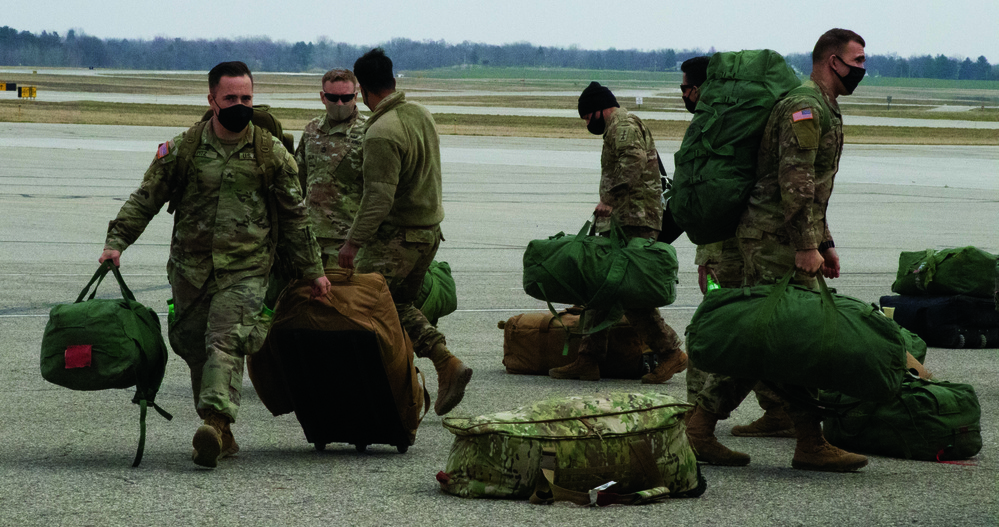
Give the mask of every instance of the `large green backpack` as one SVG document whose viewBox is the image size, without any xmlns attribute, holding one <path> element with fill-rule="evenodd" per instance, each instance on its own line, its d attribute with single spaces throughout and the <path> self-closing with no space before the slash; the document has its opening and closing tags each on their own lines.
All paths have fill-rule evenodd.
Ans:
<svg viewBox="0 0 999 527">
<path fill-rule="evenodd" d="M 132 402 L 140 406 L 140 438 L 133 466 L 138 466 L 142 458 L 145 440 L 145 422 L 147 406 L 151 406 L 168 420 L 173 418 L 154 402 L 164 376 L 168 356 L 157 314 L 137 301 L 125 283 L 119 271 L 110 259 L 101 265 L 74 303 L 58 305 L 52 308 L 43 336 L 41 346 L 40 367 L 43 378 L 52 383 L 76 390 L 96 390 L 137 387 Z M 109 270 L 114 273 L 122 295 L 121 299 L 95 299 L 96 291 Z M 95 289 L 85 301 L 91 286 Z"/>
<path fill-rule="evenodd" d="M 732 238 L 755 179 L 759 144 L 772 109 L 778 100 L 802 83 L 780 55 L 772 50 L 749 50 L 747 51 L 717 53 L 711 57 L 707 70 L 707 78 L 700 88 L 700 96 L 693 119 L 675 156 L 675 171 L 672 190 L 668 193 L 669 207 L 677 224 L 684 229 L 693 243 L 701 245 Z"/>
<path fill-rule="evenodd" d="M 972 246 L 939 250 L 928 249 L 924 251 L 902 252 L 899 258 L 899 267 L 896 279 L 891 287 L 892 291 L 899 294 L 920 296 L 931 295 L 966 295 L 990 298 L 999 290 L 999 257 Z"/>
</svg>

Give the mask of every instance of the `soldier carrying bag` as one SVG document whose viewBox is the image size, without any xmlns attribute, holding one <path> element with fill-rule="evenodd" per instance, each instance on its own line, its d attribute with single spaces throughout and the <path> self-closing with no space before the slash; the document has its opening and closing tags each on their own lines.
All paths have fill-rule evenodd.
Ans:
<svg viewBox="0 0 999 527">
<path fill-rule="evenodd" d="M 53 307 L 42 338 L 40 365 L 43 378 L 52 383 L 75 390 L 96 390 L 137 387 L 132 402 L 140 406 L 140 437 L 136 455 L 132 466 L 137 467 L 142 459 L 145 441 L 145 421 L 147 406 L 151 406 L 167 420 L 173 418 L 153 401 L 163 380 L 168 356 L 157 314 L 137 301 L 125 283 L 118 269 L 109 258 L 102 264 L 73 304 L 63 304 Z M 95 299 L 96 291 L 109 270 L 114 274 L 121 291 L 122 299 Z M 87 297 L 91 286 L 95 286 L 93 292 Z"/>
</svg>

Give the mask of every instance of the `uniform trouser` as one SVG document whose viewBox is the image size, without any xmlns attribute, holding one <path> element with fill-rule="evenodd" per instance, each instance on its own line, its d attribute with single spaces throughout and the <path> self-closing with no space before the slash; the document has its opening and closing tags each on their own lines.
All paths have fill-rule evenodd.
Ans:
<svg viewBox="0 0 999 527">
<path fill-rule="evenodd" d="M 740 231 L 739 248 L 743 256 L 745 265 L 745 280 L 748 285 L 773 284 L 779 281 L 790 272 L 795 272 L 791 283 L 817 289 L 817 279 L 796 269 L 795 264 L 796 251 L 788 238 L 774 234 L 758 231 L 751 233 Z M 814 410 L 800 404 L 785 401 L 784 406 L 792 420 L 796 422 L 802 419 L 815 419 Z M 777 384 L 778 389 L 817 399 L 818 390 L 783 384 Z M 797 328 L 788 328 L 790 332 Z"/>
<path fill-rule="evenodd" d="M 688 402 L 697 404 L 722 419 L 727 419 L 732 411 L 739 406 L 750 392 L 754 391 L 761 407 L 766 411 L 782 407 L 783 401 L 761 382 L 704 372 L 689 365 L 686 374 L 688 397 Z M 714 272 L 719 285 L 726 288 L 737 288 L 743 286 L 745 265 L 736 237 L 723 241 L 720 261 L 706 264 L 709 270 Z"/>
<path fill-rule="evenodd" d="M 681 351 L 681 341 L 676 332 L 666 323 L 658 309 L 654 308 L 640 309 L 624 309 L 624 315 L 635 330 L 638 335 L 653 352 L 668 353 Z M 584 335 L 580 342 L 579 355 L 588 355 L 600 361 L 606 357 L 609 333 L 609 328 L 592 334 Z M 642 227 L 626 226 L 622 228 L 628 238 L 657 238 L 659 231 Z M 608 311 L 595 309 L 586 313 L 587 320 L 600 321 L 607 319 Z"/>
<path fill-rule="evenodd" d="M 240 403 L 245 355 L 259 350 L 267 329 L 260 323 L 260 312 L 267 285 L 267 276 L 255 276 L 242 279 L 230 286 L 221 289 L 212 276 L 200 289 L 175 272 L 171 279 L 176 319 L 168 331 L 171 347 L 189 365 L 195 406 L 200 416 L 205 417 L 208 411 L 215 411 L 235 421 Z"/>
<path fill-rule="evenodd" d="M 423 228 L 406 228 L 382 224 L 374 237 L 359 250 L 355 262 L 356 271 L 360 273 L 378 272 L 384 276 L 396 306 L 401 324 L 413 343 L 415 356 L 429 358 L 435 345 L 445 342 L 445 338 L 413 304 L 419 294 L 426 274 L 436 254 L 442 238 L 439 226 Z"/>
</svg>

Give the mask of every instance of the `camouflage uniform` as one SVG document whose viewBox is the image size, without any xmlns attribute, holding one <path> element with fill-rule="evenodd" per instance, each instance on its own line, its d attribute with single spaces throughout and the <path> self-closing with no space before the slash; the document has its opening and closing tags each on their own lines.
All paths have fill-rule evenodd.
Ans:
<svg viewBox="0 0 999 527">
<path fill-rule="evenodd" d="M 836 101 L 826 96 L 812 80 L 802 84 L 813 91 L 812 96 L 790 95 L 779 101 L 772 112 L 762 139 L 759 155 L 756 183 L 751 193 L 749 203 L 737 229 L 737 235 L 746 266 L 746 280 L 749 285 L 776 283 L 791 270 L 796 271 L 792 282 L 815 288 L 816 279 L 795 269 L 795 253 L 800 250 L 817 249 L 821 243 L 833 240 L 826 221 L 826 212 L 843 146 L 842 118 Z M 807 412 L 803 408 L 790 407 L 788 413 L 801 415 Z M 823 121 L 828 122 L 828 129 L 824 130 Z"/>
<path fill-rule="evenodd" d="M 123 251 L 136 240 L 153 217 L 182 184 L 183 192 L 176 208 L 167 273 L 173 290 L 176 319 L 168 330 L 172 348 L 189 364 L 196 407 L 203 418 L 210 409 L 234 420 L 239 407 L 244 355 L 257 350 L 262 339 L 259 323 L 261 303 L 276 249 L 270 229 L 278 228 L 280 244 L 288 248 L 287 257 L 310 280 L 323 275 L 317 245 L 308 222 L 297 177 L 296 163 L 277 138 L 273 138 L 273 154 L 280 163 L 270 191 L 264 188 L 252 142 L 258 130 L 251 124 L 243 138 L 227 152 L 208 124 L 205 128 L 186 175 L 175 174 L 178 148 L 186 132 L 161 145 L 142 182 L 109 225 L 105 248 Z M 272 225 L 270 206 L 272 202 L 280 225 Z"/>
<path fill-rule="evenodd" d="M 332 123 L 326 114 L 312 120 L 306 126 L 294 156 L 299 168 L 299 178 L 305 194 L 305 201 L 310 221 L 320 246 L 326 267 L 336 266 L 337 254 L 347 236 L 359 206 L 362 193 L 362 159 L 361 146 L 364 134 L 363 127 L 368 118 L 360 115 L 355 106 L 354 113 L 344 122 Z"/>
<path fill-rule="evenodd" d="M 609 231 L 612 218 L 620 225 L 628 238 L 656 238 L 662 225 L 662 189 L 658 165 L 658 154 L 651 134 L 642 121 L 622 108 L 617 108 L 607 120 L 601 159 L 600 202 L 612 207 L 611 218 L 597 218 L 596 231 L 605 233 Z M 665 323 L 658 309 L 629 309 L 625 306 L 625 316 L 648 347 L 655 352 L 671 352 L 680 350 L 681 342 L 675 331 Z M 579 354 L 591 356 L 599 360 L 606 356 L 609 331 L 605 330 L 582 337 Z M 597 309 L 586 320 L 604 320 L 607 314 Z"/>
<path fill-rule="evenodd" d="M 347 237 L 360 247 L 355 262 L 356 270 L 362 273 L 379 272 L 386 278 L 400 317 L 400 321 L 412 340 L 415 354 L 420 357 L 429 357 L 435 345 L 444 342 L 445 338 L 412 303 L 417 297 L 428 269 L 443 239 L 439 225 L 444 217 L 442 194 L 439 141 L 434 121 L 430 113 L 420 105 L 406 102 L 404 92 L 394 92 L 380 102 L 365 125 L 362 148 L 363 194 L 358 211 Z"/>
</svg>

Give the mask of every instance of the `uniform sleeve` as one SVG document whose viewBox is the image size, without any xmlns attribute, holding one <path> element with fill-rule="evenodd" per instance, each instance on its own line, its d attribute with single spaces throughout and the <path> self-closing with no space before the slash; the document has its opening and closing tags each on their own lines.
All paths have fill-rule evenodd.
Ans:
<svg viewBox="0 0 999 527">
<path fill-rule="evenodd" d="M 393 140 L 375 137 L 366 137 L 362 145 L 363 159 L 362 167 L 363 179 L 363 191 L 357 214 L 348 235 L 349 240 L 359 246 L 363 246 L 373 236 L 392 208 L 402 166 L 401 147 Z"/>
<path fill-rule="evenodd" d="M 716 242 L 711 244 L 699 245 L 696 247 L 695 258 L 695 265 L 704 266 L 711 264 L 717 264 L 721 262 L 722 258 L 722 250 L 723 242 Z"/>
<path fill-rule="evenodd" d="M 641 184 L 644 170 L 647 163 L 647 153 L 640 140 L 641 136 L 638 128 L 626 122 L 611 131 L 611 136 L 606 139 L 611 142 L 611 147 L 614 157 L 614 162 L 609 174 L 602 178 L 600 189 L 600 198 L 603 203 L 617 208 L 630 196 L 632 187 Z"/>
<path fill-rule="evenodd" d="M 160 145 L 155 158 L 148 168 L 139 187 L 132 193 L 115 218 L 109 222 L 105 244 L 105 248 L 123 251 L 137 240 L 152 219 L 169 199 L 172 193 L 173 174 L 176 165 L 177 141 L 173 140 Z"/>
<path fill-rule="evenodd" d="M 318 244 L 312 231 L 307 214 L 298 177 L 297 166 L 293 156 L 285 151 L 284 161 L 275 179 L 273 195 L 276 201 L 279 233 L 279 246 L 283 248 L 283 254 L 289 258 L 289 264 L 302 271 L 303 278 L 313 280 L 324 275 Z"/>
<path fill-rule="evenodd" d="M 813 205 L 815 198 L 815 171 L 814 164 L 821 134 L 819 123 L 819 109 L 806 104 L 790 105 L 782 111 L 779 133 L 780 148 L 778 178 L 785 223 L 792 246 L 797 250 L 816 249 L 823 240 L 817 239 L 815 233 L 827 232 L 824 218 L 815 218 Z M 803 119 L 803 115 L 810 115 L 808 119 Z"/>
<path fill-rule="evenodd" d="M 294 159 L 296 163 L 298 171 L 298 176 L 303 195 L 304 196 L 308 191 L 307 180 L 308 182 L 307 165 L 305 155 L 305 144 L 308 138 L 307 134 L 303 133 L 295 152 Z"/>
</svg>

